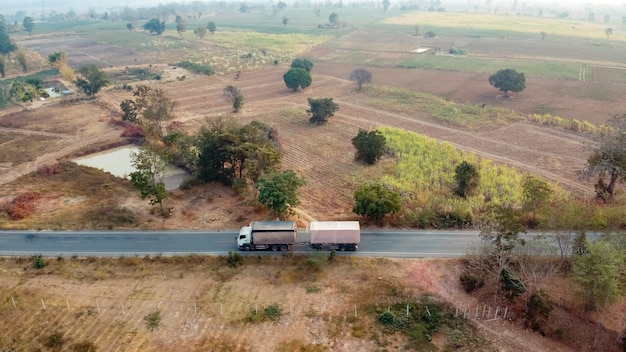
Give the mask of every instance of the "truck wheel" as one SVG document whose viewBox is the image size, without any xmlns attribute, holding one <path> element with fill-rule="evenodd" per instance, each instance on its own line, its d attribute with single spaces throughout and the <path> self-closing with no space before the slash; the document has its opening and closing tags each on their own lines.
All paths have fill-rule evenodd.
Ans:
<svg viewBox="0 0 626 352">
<path fill-rule="evenodd" d="M 250 251 L 251 249 L 250 245 L 244 245 L 242 248 L 243 251 Z"/>
<path fill-rule="evenodd" d="M 288 251 L 288 246 L 286 245 L 281 245 L 280 248 L 281 251 Z"/>
<path fill-rule="evenodd" d="M 338 251 L 342 251 L 342 252 L 346 250 L 346 249 L 344 245 L 339 245 L 338 249 L 340 250 Z"/>
<path fill-rule="evenodd" d="M 271 248 L 272 251 L 277 251 L 279 250 L 279 246 L 277 245 L 272 245 Z"/>
</svg>

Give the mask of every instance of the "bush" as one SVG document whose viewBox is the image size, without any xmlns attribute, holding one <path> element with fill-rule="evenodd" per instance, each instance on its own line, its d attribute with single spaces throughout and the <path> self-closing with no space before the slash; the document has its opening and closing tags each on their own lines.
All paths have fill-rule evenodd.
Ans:
<svg viewBox="0 0 626 352">
<path fill-rule="evenodd" d="M 6 208 L 7 213 L 12 220 L 20 220 L 26 218 L 30 216 L 35 212 L 36 208 L 36 203 L 40 198 L 40 194 L 33 192 L 26 192 L 21 194 L 20 194 L 13 199 Z"/>
<path fill-rule="evenodd" d="M 45 267 L 47 265 L 41 255 L 35 255 L 37 256 L 33 256 L 32 259 L 33 267 L 36 269 L 41 269 Z"/>
<path fill-rule="evenodd" d="M 383 325 L 398 330 L 404 329 L 407 324 L 407 318 L 402 316 L 397 316 L 391 311 L 387 310 L 380 314 L 378 317 L 379 322 Z"/>
<path fill-rule="evenodd" d="M 436 37 L 436 33 L 433 31 L 429 31 L 424 34 L 424 37 L 428 38 L 432 38 Z"/>
<path fill-rule="evenodd" d="M 96 346 L 91 342 L 82 342 L 72 345 L 71 350 L 73 352 L 96 352 L 97 350 Z"/>
<path fill-rule="evenodd" d="M 192 72 L 198 74 L 211 75 L 215 72 L 208 66 L 202 65 L 188 61 L 184 61 L 177 64 L 179 66 Z"/>
<path fill-rule="evenodd" d="M 504 291 L 507 298 L 512 299 L 526 292 L 526 288 L 524 282 L 519 278 L 515 274 L 512 270 L 508 269 L 504 269 L 501 274 L 500 281 L 502 285 L 502 290 Z"/>
<path fill-rule="evenodd" d="M 472 292 L 473 290 L 482 286 L 484 284 L 474 275 L 469 273 L 465 273 L 460 277 L 460 281 L 465 291 L 468 293 Z"/>
<path fill-rule="evenodd" d="M 161 317 L 159 309 L 154 311 L 144 316 L 144 322 L 145 320 L 147 326 L 150 331 L 153 331 L 159 327 L 161 323 Z"/>
<path fill-rule="evenodd" d="M 229 251 L 226 260 L 228 264 L 231 268 L 235 268 L 240 265 L 243 265 L 243 258 L 239 253 L 235 252 Z"/>
<path fill-rule="evenodd" d="M 64 338 L 62 333 L 57 331 L 46 337 L 44 342 L 44 346 L 54 350 L 60 351 L 65 343 L 66 342 Z"/>
<path fill-rule="evenodd" d="M 531 296 L 527 304 L 526 317 L 525 323 L 527 327 L 529 327 L 536 331 L 540 331 L 543 336 L 545 333 L 542 329 L 542 324 L 547 321 L 553 308 L 552 300 L 548 293 L 544 290 L 540 289 Z"/>
</svg>

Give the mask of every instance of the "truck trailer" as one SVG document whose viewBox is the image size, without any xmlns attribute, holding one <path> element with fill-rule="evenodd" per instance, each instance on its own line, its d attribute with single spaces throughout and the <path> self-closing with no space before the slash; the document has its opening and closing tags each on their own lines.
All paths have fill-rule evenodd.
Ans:
<svg viewBox="0 0 626 352">
<path fill-rule="evenodd" d="M 357 251 L 360 243 L 360 225 L 358 221 L 314 221 L 309 224 L 308 228 L 310 235 L 310 247 L 315 250 L 330 249 L 334 249 L 340 251 Z"/>
<path fill-rule="evenodd" d="M 295 222 L 291 221 L 252 221 L 249 226 L 242 227 L 237 238 L 239 249 L 244 251 L 255 250 L 261 250 L 284 251 L 291 250 L 292 246 L 296 243 L 297 229 Z"/>
</svg>

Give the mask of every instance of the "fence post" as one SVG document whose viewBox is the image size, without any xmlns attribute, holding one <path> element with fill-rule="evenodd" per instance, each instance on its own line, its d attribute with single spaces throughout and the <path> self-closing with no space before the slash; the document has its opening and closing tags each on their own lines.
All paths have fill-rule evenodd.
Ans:
<svg viewBox="0 0 626 352">
<path fill-rule="evenodd" d="M 457 305 L 455 313 L 455 317 L 458 317 L 458 307 Z"/>
<path fill-rule="evenodd" d="M 194 302 L 194 316 L 197 316 L 197 304 L 198 303 Z"/>
<path fill-rule="evenodd" d="M 475 319 L 478 319 L 478 311 L 479 309 L 477 305 L 475 312 Z"/>
<path fill-rule="evenodd" d="M 406 316 L 409 317 L 409 306 L 407 303 L 406 310 Z"/>
<path fill-rule="evenodd" d="M 481 319 L 484 319 L 486 309 L 486 305 L 484 305 L 483 308 L 482 316 Z"/>
<path fill-rule="evenodd" d="M 464 310 L 464 314 L 463 318 L 466 319 L 467 307 L 465 307 Z"/>
<path fill-rule="evenodd" d="M 503 319 L 505 320 L 507 315 L 508 309 L 508 305 L 506 308 L 505 306 L 505 311 L 503 315 Z"/>
<path fill-rule="evenodd" d="M 494 316 L 494 320 L 497 320 L 497 318 L 499 310 L 499 305 L 496 309 Z"/>
<path fill-rule="evenodd" d="M 123 302 L 120 302 L 122 313 L 123 314 L 125 314 L 125 310 L 123 304 Z"/>
<path fill-rule="evenodd" d="M 100 313 L 100 309 L 98 299 L 96 298 L 97 309 L 98 313 Z"/>
<path fill-rule="evenodd" d="M 46 308 L 43 298 L 41 298 L 41 302 L 43 307 L 43 310 L 46 310 Z"/>
<path fill-rule="evenodd" d="M 354 309 L 354 315 L 356 319 L 357 316 L 357 308 L 355 304 Z"/>
<path fill-rule="evenodd" d="M 11 297 L 12 305 L 13 303 L 14 308 L 16 308 L 16 303 L 13 297 Z"/>
<path fill-rule="evenodd" d="M 66 301 L 68 311 L 69 313 L 70 309 L 69 301 L 67 298 Z"/>
<path fill-rule="evenodd" d="M 223 316 L 223 306 L 220 302 L 220 315 Z M 258 307 L 256 313 L 258 314 Z"/>
</svg>

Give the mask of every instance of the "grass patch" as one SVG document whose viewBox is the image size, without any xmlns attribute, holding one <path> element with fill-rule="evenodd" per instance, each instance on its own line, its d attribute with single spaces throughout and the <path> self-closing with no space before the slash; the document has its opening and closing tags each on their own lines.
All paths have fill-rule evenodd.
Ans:
<svg viewBox="0 0 626 352">
<path fill-rule="evenodd" d="M 211 75 L 215 72 L 208 66 L 199 64 L 188 61 L 183 61 L 176 64 L 180 67 L 197 74 Z"/>
<path fill-rule="evenodd" d="M 494 73 L 501 69 L 511 68 L 519 72 L 523 72 L 527 77 L 535 77 L 561 79 L 578 80 L 580 77 L 580 65 L 575 63 L 555 62 L 551 61 L 494 59 L 460 56 L 424 55 L 415 55 L 404 60 L 397 66 L 405 68 L 467 72 L 490 74 Z"/>
<path fill-rule="evenodd" d="M 405 89 L 374 85 L 368 85 L 362 89 L 359 94 L 363 94 L 363 103 L 382 109 L 390 111 L 395 111 L 407 113 L 413 113 L 417 111 L 423 112 L 436 119 L 472 129 L 482 126 L 489 125 L 500 125 L 521 119 L 521 117 L 515 113 L 500 107 L 487 106 L 483 107 L 479 105 L 471 104 L 461 104 L 454 102 L 432 95 Z"/>
</svg>

